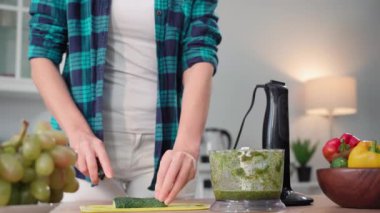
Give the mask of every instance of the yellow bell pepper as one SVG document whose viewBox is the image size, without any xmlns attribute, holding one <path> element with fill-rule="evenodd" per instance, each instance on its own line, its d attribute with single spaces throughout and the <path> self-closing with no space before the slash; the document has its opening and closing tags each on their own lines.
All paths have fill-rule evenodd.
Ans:
<svg viewBox="0 0 380 213">
<path fill-rule="evenodd" d="M 378 146 L 376 141 L 361 141 L 357 146 L 352 149 L 349 155 L 348 160 L 348 167 L 351 168 L 380 168 L 380 146 L 379 144 Z"/>
</svg>

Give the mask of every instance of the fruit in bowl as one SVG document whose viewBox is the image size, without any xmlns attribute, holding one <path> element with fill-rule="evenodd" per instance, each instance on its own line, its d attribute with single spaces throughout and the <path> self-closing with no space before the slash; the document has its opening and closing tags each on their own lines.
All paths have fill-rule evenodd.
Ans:
<svg viewBox="0 0 380 213">
<path fill-rule="evenodd" d="M 346 208 L 380 209 L 380 168 L 326 168 L 317 170 L 317 176 L 318 182 L 323 192 L 327 197 L 340 206 Z"/>
<path fill-rule="evenodd" d="M 323 151 L 326 160 L 330 162 L 330 168 L 321 169 L 317 170 L 317 176 L 318 182 L 324 194 L 330 199 L 341 207 L 350 208 L 380 209 L 380 145 L 377 145 L 377 141 L 362 141 L 351 135 L 352 137 L 341 138 L 338 144 L 334 138 L 325 143 Z"/>
</svg>

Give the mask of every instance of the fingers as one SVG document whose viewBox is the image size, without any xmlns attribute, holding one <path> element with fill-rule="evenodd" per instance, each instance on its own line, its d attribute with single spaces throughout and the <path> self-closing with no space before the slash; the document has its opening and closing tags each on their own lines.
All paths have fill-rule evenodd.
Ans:
<svg viewBox="0 0 380 213">
<path fill-rule="evenodd" d="M 168 170 L 172 160 L 172 150 L 168 150 L 163 156 L 161 160 L 159 170 L 157 175 L 157 179 L 155 187 L 155 196 L 158 200 L 159 197 L 163 182 L 166 174 Z"/>
<path fill-rule="evenodd" d="M 107 178 L 112 178 L 113 176 L 113 172 L 110 161 L 106 152 L 103 144 L 98 144 L 100 145 L 95 146 L 96 155 L 98 158 Z"/>
<path fill-rule="evenodd" d="M 78 153 L 77 166 L 78 169 L 83 175 L 88 176 L 89 176 L 88 169 L 87 170 L 86 160 L 84 154 L 80 153 Z"/>
<path fill-rule="evenodd" d="M 160 168 L 157 177 L 156 192 L 155 196 L 157 200 L 164 201 L 166 205 L 174 200 L 177 195 L 186 184 L 190 180 L 194 178 L 195 174 L 195 165 L 193 159 L 195 158 L 184 152 L 175 152 L 171 150 L 164 154 L 162 161 L 161 159 Z"/>
<path fill-rule="evenodd" d="M 187 160 L 185 160 L 181 168 L 177 177 L 174 185 L 170 192 L 170 193 L 165 200 L 165 204 L 168 204 L 172 202 L 177 195 L 182 189 L 186 184 L 188 180 L 192 179 L 193 177 L 190 176 L 190 173 L 192 173 L 192 168 L 193 166 L 191 161 Z"/>
<path fill-rule="evenodd" d="M 76 165 L 79 171 L 84 175 L 88 177 L 89 176 L 93 184 L 98 184 L 99 180 L 98 171 L 98 166 L 101 166 L 104 170 L 105 173 L 108 178 L 112 178 L 113 173 L 110 161 L 104 147 L 103 142 L 97 139 L 92 139 L 86 138 L 85 140 L 81 140 L 81 141 L 76 148 L 77 158 L 78 156 Z M 97 164 L 97 156 L 99 159 L 100 165 Z"/>
<path fill-rule="evenodd" d="M 182 162 L 184 157 L 184 155 L 178 154 L 176 155 L 174 155 L 170 164 L 170 166 L 165 176 L 164 181 L 160 190 L 158 199 L 161 201 L 163 201 L 165 200 L 172 189 L 174 185 L 178 174 L 182 166 Z"/>
<path fill-rule="evenodd" d="M 96 185 L 96 183 L 97 185 L 99 180 L 98 175 L 98 167 L 97 165 L 95 156 L 93 152 L 89 151 L 86 155 L 86 159 L 87 167 L 89 172 L 90 178 L 92 183 Z"/>
</svg>

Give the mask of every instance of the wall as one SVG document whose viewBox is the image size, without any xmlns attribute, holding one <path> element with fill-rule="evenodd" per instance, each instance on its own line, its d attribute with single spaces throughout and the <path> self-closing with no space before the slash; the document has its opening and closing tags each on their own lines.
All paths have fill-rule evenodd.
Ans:
<svg viewBox="0 0 380 213">
<path fill-rule="evenodd" d="M 7 139 L 18 132 L 21 126 L 21 121 L 24 119 L 28 121 L 31 125 L 29 131 L 33 130 L 34 126 L 37 122 L 42 120 L 49 121 L 49 115 L 46 111 L 41 99 L 36 97 L 29 97 L 23 96 L 11 97 L 8 95 L 1 94 L 0 97 L 0 142 Z"/>
<path fill-rule="evenodd" d="M 207 126 L 214 126 L 228 129 L 236 137 L 240 123 L 250 103 L 253 89 L 256 84 L 262 84 L 274 79 L 286 82 L 289 89 L 290 133 L 292 139 L 299 137 L 307 137 L 315 141 L 320 141 L 319 149 L 329 137 L 328 120 L 322 117 L 305 116 L 303 105 L 303 83 L 307 80 L 317 77 L 331 75 L 349 75 L 355 77 L 358 83 L 358 113 L 350 116 L 338 117 L 333 121 L 334 127 L 334 136 L 339 136 L 344 132 L 351 132 L 361 138 L 376 139 L 380 138 L 378 132 L 380 116 L 377 111 L 380 100 L 377 87 L 380 76 L 380 27 L 378 23 L 380 19 L 380 1 L 374 0 L 364 0 L 360 1 L 352 0 L 284 0 L 280 1 L 274 0 L 220 0 L 218 10 L 220 27 L 223 34 L 223 39 L 219 54 L 220 58 L 220 64 L 218 74 L 214 77 L 214 81 L 211 106 Z M 255 106 L 247 120 L 241 139 L 241 146 L 261 147 L 262 125 L 265 107 L 264 91 L 260 91 L 257 95 Z M 326 167 L 327 165 L 319 150 L 310 163 L 316 167 Z"/>
</svg>

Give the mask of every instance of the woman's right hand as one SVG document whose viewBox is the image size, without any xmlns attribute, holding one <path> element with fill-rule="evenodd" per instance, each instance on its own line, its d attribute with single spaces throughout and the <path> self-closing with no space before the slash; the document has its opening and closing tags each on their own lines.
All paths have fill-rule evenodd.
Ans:
<svg viewBox="0 0 380 213">
<path fill-rule="evenodd" d="M 70 142 L 70 146 L 74 149 L 78 156 L 76 166 L 84 175 L 89 176 L 93 184 L 99 183 L 97 157 L 99 160 L 100 164 L 108 178 L 112 178 L 113 174 L 109 159 L 105 150 L 104 145 L 92 132 L 86 120 L 77 106 L 74 102 L 70 94 L 66 84 L 61 75 L 56 65 L 50 60 L 46 58 L 33 58 L 31 60 L 32 78 L 40 93 L 43 98 L 45 104 L 49 110 L 54 116 L 68 137 Z"/>
<path fill-rule="evenodd" d="M 98 173 L 98 169 L 97 158 L 99 161 L 101 166 L 104 171 L 107 178 L 112 178 L 113 174 L 113 171 L 111 167 L 110 161 L 106 152 L 105 147 L 102 141 L 100 140 L 92 133 L 80 131 L 78 131 L 73 134 L 69 135 L 70 146 L 72 147 L 77 154 L 77 160 L 76 165 L 77 169 L 85 175 L 90 177 L 92 183 L 96 185 L 99 181 Z"/>
<path fill-rule="evenodd" d="M 105 150 L 104 145 L 92 132 L 81 112 L 73 100 L 65 82 L 60 74 L 56 64 L 54 64 L 50 59 L 37 57 L 30 60 L 32 72 L 32 78 L 40 93 L 47 107 L 57 120 L 60 125 L 69 138 L 70 146 L 74 149 L 78 156 L 76 167 L 85 175 L 90 177 L 92 183 L 95 184 L 99 183 L 97 158 L 99 159 L 100 165 L 108 178 L 112 178 L 113 174 L 109 159 Z"/>
</svg>

